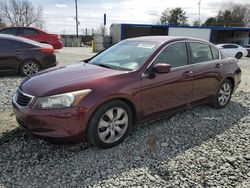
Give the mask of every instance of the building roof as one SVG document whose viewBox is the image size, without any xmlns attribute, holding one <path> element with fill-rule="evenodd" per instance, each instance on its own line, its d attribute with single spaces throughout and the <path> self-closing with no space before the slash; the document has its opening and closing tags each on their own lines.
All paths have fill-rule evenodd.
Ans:
<svg viewBox="0 0 250 188">
<path fill-rule="evenodd" d="M 203 29 L 220 30 L 241 30 L 250 31 L 250 27 L 231 27 L 215 26 L 183 26 L 167 25 L 163 25 L 147 24 L 132 24 L 124 23 L 120 23 L 120 25 L 126 26 L 143 27 L 151 27 L 166 28 L 170 27 L 175 28 L 192 28 Z M 113 24 L 111 25 L 115 25 L 117 24 Z"/>
</svg>

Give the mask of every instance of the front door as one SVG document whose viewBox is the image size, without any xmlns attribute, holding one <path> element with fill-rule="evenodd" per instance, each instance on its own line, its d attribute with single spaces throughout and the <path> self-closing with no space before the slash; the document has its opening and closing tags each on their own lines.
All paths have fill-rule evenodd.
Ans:
<svg viewBox="0 0 250 188">
<path fill-rule="evenodd" d="M 178 42 L 169 45 L 162 51 L 160 53 L 152 63 L 148 70 L 154 65 L 158 63 L 166 63 L 171 65 L 171 69 L 169 73 L 155 73 L 153 77 L 151 74 L 151 76 L 146 73 L 142 76 L 142 97 L 141 101 L 142 113 L 143 116 L 148 116 L 152 114 L 164 111 L 191 102 L 192 97 L 193 93 L 193 65 L 188 65 L 187 47 L 185 42 Z"/>
</svg>

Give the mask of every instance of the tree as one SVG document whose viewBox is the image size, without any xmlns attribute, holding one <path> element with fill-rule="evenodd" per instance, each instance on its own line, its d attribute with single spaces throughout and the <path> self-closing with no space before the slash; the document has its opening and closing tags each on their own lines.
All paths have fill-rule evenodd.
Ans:
<svg viewBox="0 0 250 188">
<path fill-rule="evenodd" d="M 212 17 L 207 19 L 204 24 L 206 26 L 223 26 L 242 27 L 247 26 L 248 22 L 249 19 L 250 21 L 250 7 L 249 5 L 233 4 L 229 3 L 226 9 L 222 10 L 219 11 L 216 17 Z"/>
<path fill-rule="evenodd" d="M 160 23 L 163 24 L 180 25 L 187 25 L 187 19 L 186 12 L 183 11 L 182 8 L 177 7 L 177 8 L 172 9 L 170 10 L 166 9 L 165 12 L 164 10 L 160 19 Z"/>
<path fill-rule="evenodd" d="M 3 21 L 1 17 L 1 14 L 0 17 L 0 29 L 5 27 L 6 25 Z"/>
<path fill-rule="evenodd" d="M 160 24 L 168 24 L 169 10 L 170 9 L 167 9 L 163 11 L 162 14 L 161 18 L 160 19 Z"/>
<path fill-rule="evenodd" d="M 201 25 L 206 26 L 215 26 L 217 21 L 215 17 L 211 17 L 209 18 Z"/>
<path fill-rule="evenodd" d="M 27 26 L 34 25 L 38 26 L 42 24 L 42 14 L 43 10 L 41 6 L 35 7 L 30 1 L 26 0 L 0 0 L 0 13 L 2 14 L 6 21 L 7 21 L 13 26 Z"/>
<path fill-rule="evenodd" d="M 200 26 L 200 24 L 198 20 L 194 20 L 193 22 L 193 26 Z"/>
</svg>

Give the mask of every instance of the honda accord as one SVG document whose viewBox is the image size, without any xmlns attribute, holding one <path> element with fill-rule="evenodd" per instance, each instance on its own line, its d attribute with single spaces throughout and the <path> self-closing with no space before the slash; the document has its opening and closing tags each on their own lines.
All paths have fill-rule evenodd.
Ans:
<svg viewBox="0 0 250 188">
<path fill-rule="evenodd" d="M 216 108 L 223 108 L 229 103 L 232 92 L 238 87 L 241 80 L 241 71 L 235 58 L 225 58 L 214 45 L 208 42 L 197 39 L 182 37 L 156 36 L 128 39 L 120 42 L 90 59 L 78 63 L 60 66 L 40 72 L 24 80 L 21 84 L 13 98 L 13 109 L 18 123 L 28 132 L 35 136 L 52 142 L 67 143 L 77 142 L 85 140 L 98 147 L 103 148 L 111 147 L 121 143 L 137 123 L 141 121 L 176 112 L 198 104 L 209 104 Z"/>
</svg>

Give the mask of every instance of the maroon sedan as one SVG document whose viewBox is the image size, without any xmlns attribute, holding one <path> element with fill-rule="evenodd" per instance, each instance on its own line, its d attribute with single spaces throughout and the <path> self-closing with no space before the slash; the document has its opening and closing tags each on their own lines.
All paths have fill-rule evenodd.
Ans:
<svg viewBox="0 0 250 188">
<path fill-rule="evenodd" d="M 232 93 L 240 83 L 241 72 L 236 59 L 224 57 L 213 44 L 198 39 L 162 36 L 155 37 L 144 37 L 125 40 L 117 44 L 94 57 L 88 60 L 74 64 L 53 68 L 30 77 L 21 84 L 13 98 L 13 109 L 19 124 L 26 130 L 36 136 L 53 142 L 70 143 L 87 139 L 91 144 L 103 148 L 112 147 L 123 141 L 136 122 L 181 110 L 194 105 L 207 103 L 217 108 L 224 108 L 229 101 Z"/>
</svg>

